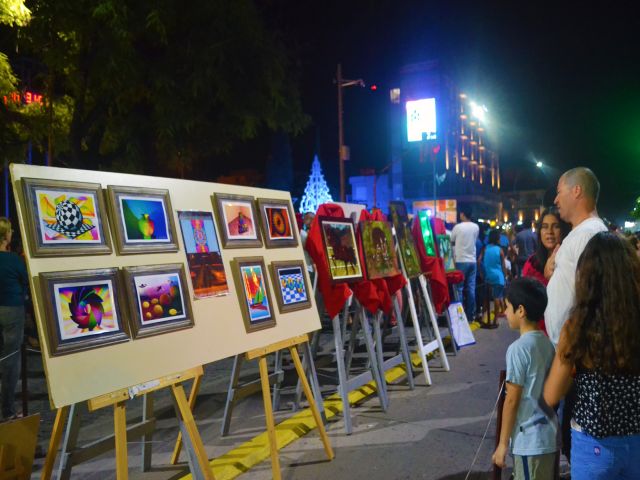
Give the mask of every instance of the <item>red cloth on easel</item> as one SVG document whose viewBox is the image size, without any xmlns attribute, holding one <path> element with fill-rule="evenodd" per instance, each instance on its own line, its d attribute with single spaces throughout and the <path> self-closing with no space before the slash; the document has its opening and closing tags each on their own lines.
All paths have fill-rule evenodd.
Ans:
<svg viewBox="0 0 640 480">
<path fill-rule="evenodd" d="M 449 285 L 454 285 L 460 283 L 464 281 L 464 275 L 461 271 L 457 270 L 448 271 L 450 272 L 445 271 L 446 278 Z M 432 228 L 434 235 L 446 235 L 446 228 L 445 224 L 443 220 L 439 218 L 431 218 L 431 222 Z M 440 251 L 438 247 L 437 252 L 438 257 L 440 257 Z M 436 245 L 439 238 L 435 237 Z"/>
<path fill-rule="evenodd" d="M 333 284 L 330 277 L 328 260 L 325 256 L 321 229 L 319 222 L 319 216 L 325 216 L 343 218 L 344 214 L 342 207 L 334 204 L 321 204 L 318 209 L 310 227 L 305 247 L 314 262 L 318 279 L 317 286 L 323 298 L 326 310 L 331 319 L 341 312 L 346 302 L 352 293 L 350 287 L 345 283 L 339 283 Z"/>
<path fill-rule="evenodd" d="M 418 216 L 416 215 L 413 220 L 411 229 L 415 242 L 422 270 L 429 278 L 431 286 L 432 298 L 437 313 L 442 313 L 445 307 L 447 307 L 450 301 L 447 281 L 442 260 L 438 257 L 433 257 L 427 256 L 422 234 L 420 223 Z"/>
</svg>

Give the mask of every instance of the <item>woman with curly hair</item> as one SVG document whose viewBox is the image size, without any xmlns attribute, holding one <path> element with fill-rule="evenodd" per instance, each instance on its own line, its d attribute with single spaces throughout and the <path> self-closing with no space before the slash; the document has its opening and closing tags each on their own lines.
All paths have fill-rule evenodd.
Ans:
<svg viewBox="0 0 640 480">
<path fill-rule="evenodd" d="M 612 233 L 602 232 L 595 235 L 587 244 L 578 262 L 576 280 L 576 300 L 570 316 L 562 329 L 554 361 L 544 389 L 544 401 L 551 406 L 557 404 L 575 381 L 577 399 L 571 423 L 571 476 L 575 479 L 640 479 L 640 464 L 637 460 L 640 449 L 640 324 L 640 260 L 627 241 Z"/>
</svg>

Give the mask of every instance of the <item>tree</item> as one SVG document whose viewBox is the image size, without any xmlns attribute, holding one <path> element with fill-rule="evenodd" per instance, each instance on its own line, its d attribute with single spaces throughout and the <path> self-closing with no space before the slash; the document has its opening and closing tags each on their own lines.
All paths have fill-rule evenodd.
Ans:
<svg viewBox="0 0 640 480">
<path fill-rule="evenodd" d="M 635 205 L 633 209 L 630 214 L 635 219 L 640 220 L 640 198 L 639 196 L 636 200 Z"/>
<path fill-rule="evenodd" d="M 142 2 L 131 0 L 35 0 L 32 7 L 34 15 L 22 43 L 23 51 L 41 61 L 48 69 L 42 81 L 57 98 L 73 98 L 68 132 L 69 152 L 60 152 L 56 145 L 57 161 L 73 166 L 184 176 L 190 174 L 202 178 L 207 169 L 212 170 L 215 155 L 229 150 L 234 144 L 254 137 L 264 129 L 298 133 L 306 124 L 307 118 L 302 111 L 292 60 L 283 44 L 261 18 L 261 13 L 251 0 L 203 0 L 186 5 L 183 1 Z"/>
<path fill-rule="evenodd" d="M 11 27 L 18 26 L 25 26 L 29 21 L 31 17 L 31 13 L 22 0 L 0 0 L 0 25 L 7 25 Z M 7 56 L 0 51 L 0 95 L 5 95 L 14 91 L 17 87 L 17 80 L 13 73 Z"/>
<path fill-rule="evenodd" d="M 320 205 L 324 203 L 332 202 L 333 200 L 329 192 L 329 188 L 323 176 L 319 159 L 315 154 L 310 176 L 304 191 L 299 210 L 302 214 L 309 212 L 315 213 Z"/>
</svg>

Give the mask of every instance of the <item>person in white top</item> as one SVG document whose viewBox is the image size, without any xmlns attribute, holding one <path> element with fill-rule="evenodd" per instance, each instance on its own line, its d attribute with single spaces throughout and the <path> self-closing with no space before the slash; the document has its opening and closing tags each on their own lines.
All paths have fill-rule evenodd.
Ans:
<svg viewBox="0 0 640 480">
<path fill-rule="evenodd" d="M 561 218 L 572 225 L 572 230 L 549 258 L 545 271 L 545 276 L 550 279 L 547 289 L 548 299 L 548 305 L 545 311 L 545 323 L 547 332 L 552 343 L 557 346 L 561 329 L 568 317 L 575 299 L 575 279 L 577 263 L 588 241 L 597 233 L 608 229 L 598 216 L 596 208 L 599 192 L 599 183 L 595 175 L 590 169 L 583 167 L 578 167 L 565 172 L 560 178 L 557 188 L 557 195 L 554 202 L 558 208 Z"/>
<path fill-rule="evenodd" d="M 475 296 L 477 267 L 476 250 L 476 243 L 479 233 L 479 226 L 471 221 L 471 213 L 470 208 L 465 206 L 460 208 L 460 222 L 453 227 L 451 234 L 451 242 L 453 245 L 453 250 L 456 269 L 461 271 L 464 275 L 464 281 L 457 285 L 460 299 L 464 299 L 463 303 L 468 322 L 474 321 L 476 306 Z"/>
</svg>

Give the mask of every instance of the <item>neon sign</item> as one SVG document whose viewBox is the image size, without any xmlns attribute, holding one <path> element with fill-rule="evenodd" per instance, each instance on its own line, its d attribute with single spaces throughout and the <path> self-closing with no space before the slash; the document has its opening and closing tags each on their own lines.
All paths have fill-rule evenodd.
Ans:
<svg viewBox="0 0 640 480">
<path fill-rule="evenodd" d="M 29 91 L 25 91 L 22 93 L 17 91 L 3 96 L 3 101 L 5 105 L 10 103 L 17 104 L 23 104 L 28 105 L 34 103 L 38 104 L 43 105 L 43 96 L 39 94 Z"/>
</svg>

